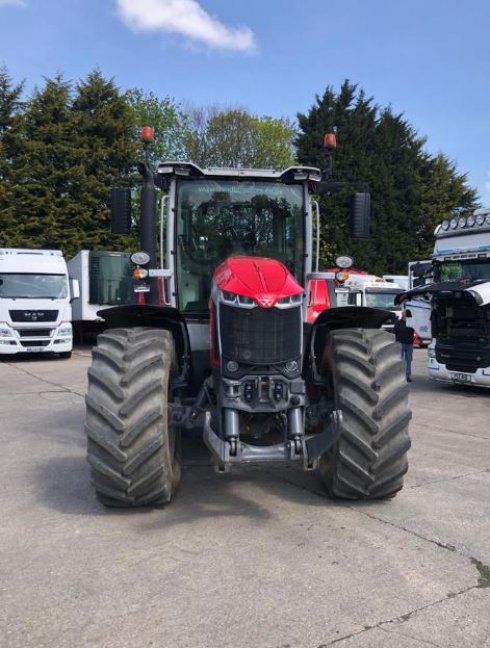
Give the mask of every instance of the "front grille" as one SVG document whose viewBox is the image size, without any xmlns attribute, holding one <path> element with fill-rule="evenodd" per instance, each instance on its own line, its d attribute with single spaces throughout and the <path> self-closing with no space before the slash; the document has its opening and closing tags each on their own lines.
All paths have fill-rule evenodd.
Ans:
<svg viewBox="0 0 490 648">
<path fill-rule="evenodd" d="M 23 329 L 18 331 L 20 337 L 51 337 L 52 329 L 39 329 L 31 330 L 27 329 Z"/>
<path fill-rule="evenodd" d="M 220 304 L 219 311 L 219 321 L 221 337 L 222 356 L 228 360 L 234 360 L 240 363 L 267 365 L 286 362 L 297 358 L 301 355 L 302 343 L 301 335 L 302 327 L 301 306 L 285 309 L 272 308 L 268 309 L 257 308 L 248 309 Z"/>
<path fill-rule="evenodd" d="M 479 343 L 465 344 L 462 339 L 457 339 L 452 343 L 449 341 L 442 342 L 438 339 L 436 343 L 436 359 L 440 364 L 445 364 L 447 369 L 451 371 L 475 373 L 477 369 L 490 366 L 490 346 L 487 342 Z"/>
<path fill-rule="evenodd" d="M 50 340 L 30 340 L 28 341 L 22 341 L 20 342 L 23 347 L 44 347 L 50 344 Z"/>
<path fill-rule="evenodd" d="M 9 312 L 12 322 L 53 322 L 57 320 L 58 314 L 58 310 L 13 310 Z"/>
</svg>

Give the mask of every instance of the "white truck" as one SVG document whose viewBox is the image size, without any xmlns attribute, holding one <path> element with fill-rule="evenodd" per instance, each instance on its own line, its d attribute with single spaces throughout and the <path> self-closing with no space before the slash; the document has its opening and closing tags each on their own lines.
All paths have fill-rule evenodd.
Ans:
<svg viewBox="0 0 490 648">
<path fill-rule="evenodd" d="M 435 230 L 435 245 L 432 257 L 434 282 L 414 289 L 401 297 L 413 303 L 420 297 L 430 302 L 431 309 L 430 316 L 432 340 L 428 350 L 428 370 L 430 378 L 448 383 L 459 383 L 490 387 L 490 208 L 476 210 L 470 217 L 458 216 L 444 221 Z"/>
<path fill-rule="evenodd" d="M 66 263 L 60 250 L 45 250 L 2 248 L 0 252 L 0 355 L 7 355 L 34 353 L 56 353 L 63 358 L 70 357 L 73 349 L 71 297 L 76 297 L 78 293 L 78 282 L 70 283 Z"/>
<path fill-rule="evenodd" d="M 93 338 L 105 328 L 104 320 L 97 315 L 98 311 L 108 308 L 129 303 L 131 296 L 132 267 L 129 253 L 113 251 L 96 251 L 82 250 L 74 257 L 68 261 L 69 276 L 78 280 L 80 288 L 80 296 L 73 301 L 73 324 L 76 341 L 82 343 L 88 338 Z"/>
<path fill-rule="evenodd" d="M 408 290 L 409 286 L 409 278 L 408 274 L 406 275 L 382 275 L 383 280 L 389 283 L 394 284 L 399 287 L 405 289 L 403 290 Z"/>
<path fill-rule="evenodd" d="M 395 305 L 395 299 L 397 295 L 404 292 L 403 288 L 391 281 L 385 281 L 382 277 L 349 269 L 337 273 L 337 279 L 340 283 L 337 293 L 337 306 L 362 306 L 387 310 L 393 312 L 393 320 L 384 325 L 383 328 L 392 332 L 394 329 L 394 324 L 402 309 L 401 305 Z"/>
</svg>

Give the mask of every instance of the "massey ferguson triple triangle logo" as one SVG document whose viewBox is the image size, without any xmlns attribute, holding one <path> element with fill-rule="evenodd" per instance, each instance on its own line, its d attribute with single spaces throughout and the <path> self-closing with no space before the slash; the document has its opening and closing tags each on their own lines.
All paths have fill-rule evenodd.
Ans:
<svg viewBox="0 0 490 648">
<path fill-rule="evenodd" d="M 260 294 L 262 295 L 257 295 L 255 298 L 261 307 L 266 308 L 271 308 L 276 304 L 277 300 L 277 295 L 271 294 Z"/>
</svg>

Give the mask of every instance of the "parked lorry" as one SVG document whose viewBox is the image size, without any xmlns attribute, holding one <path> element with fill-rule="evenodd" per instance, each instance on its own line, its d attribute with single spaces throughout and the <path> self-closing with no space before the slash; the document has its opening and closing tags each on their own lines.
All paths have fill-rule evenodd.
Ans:
<svg viewBox="0 0 490 648">
<path fill-rule="evenodd" d="M 433 283 L 424 284 L 401 296 L 401 300 L 409 300 L 410 305 L 421 299 L 430 304 L 430 320 L 432 340 L 428 350 L 428 375 L 438 381 L 490 387 L 490 208 L 477 209 L 472 215 L 455 217 L 444 221 L 435 229 L 435 244 L 432 257 Z"/>
<path fill-rule="evenodd" d="M 297 166 L 283 170 L 203 169 L 190 162 L 162 162 L 154 174 L 147 160 L 139 167 L 143 182 L 140 224 L 140 250 L 132 254 L 137 295 L 144 296 L 140 303 L 100 311 L 109 328 L 99 336 L 88 375 L 86 426 L 92 480 L 97 497 L 105 506 L 134 507 L 170 502 L 181 476 L 180 433 L 185 428 L 199 429 L 219 472 L 247 464 L 293 463 L 309 471 L 318 467 L 330 496 L 349 499 L 389 498 L 402 488 L 410 443 L 408 391 L 398 346 L 381 326 L 392 314 L 380 309 L 350 307 L 325 309 L 312 325 L 305 324 L 310 279 L 322 279 L 321 273 L 312 273 L 312 195 L 329 192 L 329 183 L 315 167 Z M 125 189 L 112 190 L 112 231 L 126 234 L 131 226 L 131 192 Z M 166 249 L 158 266 L 156 245 L 155 184 L 165 191 Z M 351 234 L 366 235 L 368 195 L 354 194 Z M 146 142 L 152 139 L 151 132 L 142 130 Z"/>
<path fill-rule="evenodd" d="M 67 267 L 61 251 L 56 250 L 16 249 L 4 248 L 0 251 L 0 355 L 10 355 L 28 353 L 47 353 L 54 352 L 64 359 L 71 356 L 73 343 L 72 326 L 71 297 L 78 296 L 78 285 L 76 281 L 70 285 Z"/>
<path fill-rule="evenodd" d="M 83 250 L 67 262 L 69 275 L 79 282 L 80 294 L 78 298 L 73 300 L 72 308 L 74 335 L 76 340 L 81 343 L 88 339 L 92 339 L 106 327 L 104 320 L 97 313 L 105 308 L 129 303 L 131 297 L 132 273 L 132 266 L 129 253 L 113 251 L 97 251 Z"/>
<path fill-rule="evenodd" d="M 381 277 L 348 267 L 340 270 L 335 274 L 338 280 L 337 299 L 338 306 L 354 305 L 364 307 L 384 309 L 391 311 L 392 317 L 382 327 L 391 333 L 394 329 L 394 324 L 401 311 L 401 306 L 395 303 L 395 299 L 397 295 L 403 292 L 403 289 L 394 282 L 385 280 Z"/>
<path fill-rule="evenodd" d="M 382 276 L 383 280 L 389 283 L 396 285 L 396 286 L 405 289 L 403 290 L 408 290 L 410 286 L 409 285 L 409 275 L 386 275 Z"/>
</svg>

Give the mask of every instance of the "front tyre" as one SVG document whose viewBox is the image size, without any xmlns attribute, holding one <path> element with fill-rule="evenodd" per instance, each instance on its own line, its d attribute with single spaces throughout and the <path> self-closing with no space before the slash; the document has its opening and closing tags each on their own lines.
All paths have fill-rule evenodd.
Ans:
<svg viewBox="0 0 490 648">
<path fill-rule="evenodd" d="M 330 383 L 330 397 L 334 402 L 336 408 L 342 410 L 343 418 L 337 442 L 320 459 L 320 471 L 328 492 L 332 497 L 355 500 L 385 499 L 394 496 L 403 486 L 403 477 L 408 468 L 407 453 L 410 447 L 408 428 L 411 412 L 408 406 L 408 387 L 406 383 L 404 364 L 400 358 L 400 350 L 392 335 L 382 330 L 365 329 L 346 329 L 331 332 L 323 355 L 321 370 Z"/>
<path fill-rule="evenodd" d="M 180 480 L 179 444 L 176 430 L 168 424 L 168 402 L 172 376 L 177 368 L 176 356 L 173 338 L 169 331 L 150 328 L 121 328 L 107 330 L 98 336 L 97 346 L 93 350 L 93 361 L 88 373 L 87 411 L 85 427 L 88 441 L 87 460 L 91 467 L 92 482 L 98 499 L 105 505 L 111 507 L 135 507 L 164 504 L 170 501 Z"/>
</svg>

